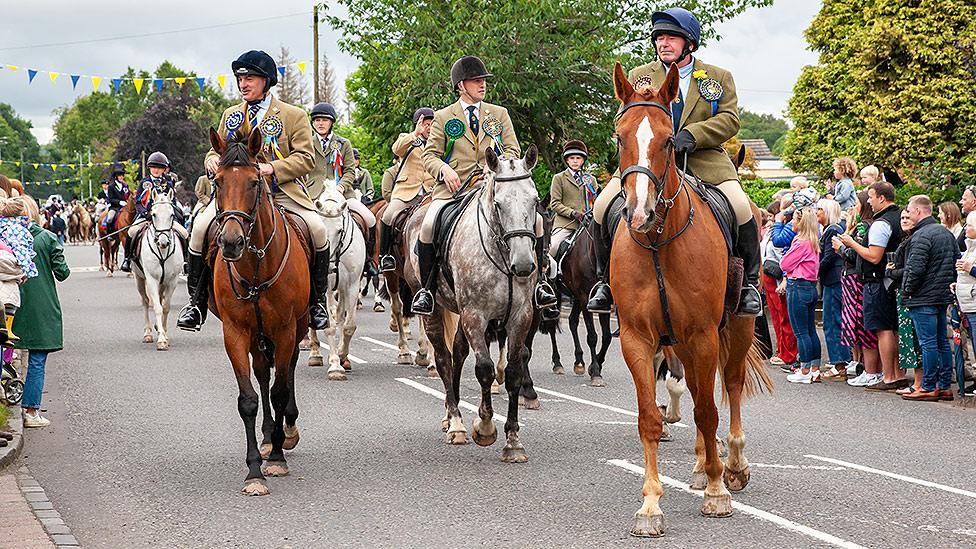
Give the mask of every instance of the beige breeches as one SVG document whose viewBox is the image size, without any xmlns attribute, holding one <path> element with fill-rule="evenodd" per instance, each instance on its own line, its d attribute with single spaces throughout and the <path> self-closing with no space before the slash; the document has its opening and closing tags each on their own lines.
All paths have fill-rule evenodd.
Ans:
<svg viewBox="0 0 976 549">
<path fill-rule="evenodd" d="M 357 198 L 346 199 L 347 207 L 361 216 L 365 221 L 368 229 L 374 227 L 376 223 L 375 217 L 365 204 L 364 204 Z"/>
<path fill-rule="evenodd" d="M 450 199 L 433 199 L 428 208 L 421 226 L 420 241 L 427 244 L 432 244 L 435 225 L 437 217 L 442 208 L 448 203 Z M 544 233 L 544 227 L 542 217 L 537 212 L 535 226 L 535 236 L 542 237 Z"/>
<path fill-rule="evenodd" d="M 400 199 L 390 199 L 382 217 L 382 223 L 388 226 L 392 226 L 397 216 L 404 210 L 417 202 L 417 198 L 410 201 L 404 201 Z"/>
<path fill-rule="evenodd" d="M 741 225 L 753 219 L 753 214 L 751 208 L 751 202 L 738 180 L 728 180 L 716 186 L 722 191 L 729 201 L 733 209 L 737 224 Z M 611 179 L 607 186 L 599 193 L 594 205 L 594 214 L 596 222 L 602 224 L 606 210 L 612 200 L 620 191 L 620 179 L 615 177 Z"/>
<path fill-rule="evenodd" d="M 324 250 L 329 244 L 327 232 L 321 217 L 317 211 L 306 209 L 298 204 L 284 193 L 280 192 L 274 194 L 274 203 L 282 207 L 289 212 L 298 215 L 305 221 L 311 236 L 313 246 L 316 251 Z M 216 200 L 213 200 L 208 206 L 198 213 L 194 221 L 190 237 L 190 249 L 193 254 L 202 255 L 207 228 L 216 216 Z M 374 217 L 370 214 L 370 218 Z"/>
<path fill-rule="evenodd" d="M 565 228 L 558 228 L 553 230 L 551 237 L 549 250 L 549 254 L 551 257 L 555 257 L 562 242 L 572 236 L 575 231 L 572 229 L 563 227 Z"/>
</svg>

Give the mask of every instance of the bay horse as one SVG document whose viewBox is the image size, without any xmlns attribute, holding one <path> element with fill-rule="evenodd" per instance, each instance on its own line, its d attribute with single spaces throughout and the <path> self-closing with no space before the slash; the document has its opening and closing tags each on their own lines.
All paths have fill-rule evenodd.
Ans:
<svg viewBox="0 0 976 549">
<path fill-rule="evenodd" d="M 382 216 L 388 204 L 385 199 L 380 198 L 367 204 L 367 207 L 377 221 L 367 239 L 367 257 L 375 266 L 379 266 L 379 235 Z M 368 270 L 364 269 L 363 274 L 364 283 L 361 296 L 366 297 L 371 280 L 374 290 L 374 300 L 372 308 L 373 312 L 385 312 L 385 306 L 382 299 L 389 297 L 384 278 L 381 274 L 371 278 L 368 274 Z"/>
<path fill-rule="evenodd" d="M 209 141 L 221 159 L 214 180 L 217 214 L 214 221 L 216 236 L 208 254 L 213 266 L 211 309 L 222 321 L 225 350 L 232 364 L 239 389 L 238 410 L 245 426 L 247 474 L 242 492 L 250 496 L 267 495 L 269 491 L 264 476 L 283 476 L 289 473 L 283 450 L 292 448 L 298 443 L 299 433 L 296 422 L 299 413 L 295 396 L 295 366 L 299 355 L 298 346 L 308 329 L 308 306 L 310 294 L 309 251 L 306 243 L 283 209 L 273 206 L 269 184 L 259 174 L 257 166 L 262 144 L 261 132 L 255 128 L 244 141 L 233 139 L 227 142 L 211 127 Z M 259 399 L 251 381 L 252 370 L 260 386 L 263 441 L 259 452 L 255 431 Z M 274 372 L 274 385 L 269 387 L 272 368 Z M 262 470 L 262 458 L 268 459 Z"/>
<path fill-rule="evenodd" d="M 150 212 L 150 223 L 143 233 L 137 262 L 133 262 L 133 272 L 144 310 L 144 328 L 143 343 L 154 343 L 153 330 L 156 334 L 156 349 L 160 351 L 167 350 L 170 344 L 167 329 L 168 317 L 172 295 L 177 286 L 184 259 L 183 249 L 173 228 L 175 220 L 175 207 L 173 203 L 173 192 L 155 194 Z M 150 308 L 153 312 L 155 321 L 150 323 Z"/>
<path fill-rule="evenodd" d="M 103 222 L 109 211 L 105 210 L 98 219 L 97 228 L 101 264 L 107 271 L 107 276 L 112 277 L 115 270 L 118 266 L 118 254 L 120 246 L 124 244 L 127 237 L 127 229 L 135 217 L 135 194 L 130 192 L 126 205 L 116 214 L 115 227 L 106 227 Z"/>
<path fill-rule="evenodd" d="M 533 293 L 539 272 L 535 249 L 536 208 L 539 198 L 531 172 L 538 158 L 536 146 L 528 147 L 525 158 L 498 157 L 492 148 L 487 149 L 483 184 L 470 192 L 463 200 L 456 224 L 443 243 L 441 260 L 443 267 L 436 284 L 434 312 L 423 320 L 426 332 L 434 349 L 435 364 L 446 393 L 446 415 L 441 423 L 448 444 L 467 444 L 467 433 L 458 408 L 461 371 L 469 351 L 473 349 L 476 359 L 476 376 L 481 386 L 482 396 L 477 419 L 473 421 L 472 438 L 478 445 L 489 446 L 497 440 L 497 430 L 493 422 L 491 387 L 496 377 L 495 366 L 489 354 L 488 332 L 506 335 L 507 366 L 504 377 L 508 400 L 505 426 L 506 441 L 500 459 L 507 463 L 527 462 L 528 456 L 519 438 L 519 395 L 528 355 L 525 343 L 534 315 Z M 427 206 L 423 206 L 410 217 L 405 234 L 410 250 L 419 237 L 419 227 Z M 409 285 L 415 289 L 421 287 L 414 253 L 408 255 Z"/>
<path fill-rule="evenodd" d="M 701 513 L 708 517 L 724 517 L 733 514 L 730 490 L 742 490 L 749 481 L 749 466 L 743 452 L 745 439 L 741 423 L 741 400 L 759 390 L 772 388 L 754 341 L 754 317 L 725 316 L 730 261 L 722 229 L 706 203 L 677 171 L 670 105 L 679 92 L 679 71 L 673 64 L 659 91 L 645 85 L 635 90 L 618 62 L 613 73 L 614 94 L 622 104 L 615 124 L 623 193 L 625 197 L 624 215 L 615 234 L 610 263 L 610 284 L 618 306 L 622 352 L 636 386 L 638 405 L 638 429 L 644 449 L 645 471 L 642 507 L 636 512 L 632 536 L 655 537 L 664 535 L 664 519 L 659 503 L 663 490 L 657 470 L 657 452 L 662 430 L 662 415 L 655 401 L 654 357 L 661 344 L 670 344 L 685 367 L 685 378 L 693 399 L 696 428 L 696 462 L 692 476 L 692 488 L 705 489 Z M 716 442 L 718 414 L 713 397 L 717 367 L 730 408 L 729 457 L 723 468 Z M 739 288 L 730 288 L 738 296 Z"/>
</svg>

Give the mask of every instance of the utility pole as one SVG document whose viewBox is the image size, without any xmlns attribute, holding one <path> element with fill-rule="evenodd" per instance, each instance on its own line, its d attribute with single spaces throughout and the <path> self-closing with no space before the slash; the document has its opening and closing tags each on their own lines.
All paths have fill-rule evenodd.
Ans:
<svg viewBox="0 0 976 549">
<path fill-rule="evenodd" d="M 319 33 L 318 29 L 319 19 L 318 13 L 319 5 L 315 4 L 313 7 L 313 90 L 313 103 L 316 104 L 320 101 L 319 78 Z"/>
</svg>

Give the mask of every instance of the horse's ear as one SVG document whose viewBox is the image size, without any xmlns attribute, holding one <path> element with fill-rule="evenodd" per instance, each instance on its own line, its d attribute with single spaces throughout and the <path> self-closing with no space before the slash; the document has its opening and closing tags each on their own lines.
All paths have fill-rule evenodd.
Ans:
<svg viewBox="0 0 976 549">
<path fill-rule="evenodd" d="M 213 149 L 218 155 L 222 155 L 225 149 L 226 145 L 224 140 L 212 125 L 210 128 L 210 141 Z"/>
<path fill-rule="evenodd" d="M 678 97 L 680 81 L 680 75 L 679 70 L 676 64 L 672 63 L 669 69 L 666 77 L 659 91 L 659 97 L 661 104 L 668 105 L 673 102 L 676 97 Z"/>
<path fill-rule="evenodd" d="M 538 160 L 538 150 L 535 144 L 531 144 L 528 148 L 525 155 L 524 160 L 525 167 L 527 171 L 532 171 L 536 164 Z"/>
<path fill-rule="evenodd" d="M 259 128 L 254 128 L 249 135 L 247 142 L 248 153 L 251 158 L 256 158 L 259 153 L 260 153 L 262 144 L 262 137 Z"/>
<path fill-rule="evenodd" d="M 740 145 L 739 151 L 736 157 L 735 164 L 736 168 L 741 167 L 745 159 L 746 155 L 746 149 L 745 145 Z"/>
<path fill-rule="evenodd" d="M 314 202 L 314 206 L 316 210 L 316 211 L 321 212 L 323 205 L 320 199 L 316 199 Z"/>
<path fill-rule="evenodd" d="M 486 149 L 485 154 L 486 164 L 489 170 L 497 174 L 499 165 L 498 158 L 494 150 L 494 147 L 490 147 Z"/>
<path fill-rule="evenodd" d="M 622 103 L 626 103 L 634 93 L 634 88 L 627 77 L 620 63 L 616 62 L 614 67 L 613 78 L 614 90 L 616 98 Z"/>
</svg>

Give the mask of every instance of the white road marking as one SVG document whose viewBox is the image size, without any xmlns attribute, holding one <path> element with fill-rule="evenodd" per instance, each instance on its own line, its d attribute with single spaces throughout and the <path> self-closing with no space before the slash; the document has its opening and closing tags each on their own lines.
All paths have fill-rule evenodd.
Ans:
<svg viewBox="0 0 976 549">
<path fill-rule="evenodd" d="M 814 455 L 804 455 L 804 457 L 838 465 L 848 468 L 891 478 L 926 487 L 942 490 L 951 493 L 976 499 L 976 492 L 969 491 L 945 485 L 923 480 L 908 476 L 890 472 L 845 461 Z"/>
<path fill-rule="evenodd" d="M 833 471 L 844 471 L 847 469 L 843 467 L 820 466 L 816 465 L 773 464 L 754 463 L 750 461 L 748 466 L 758 468 L 780 469 L 793 470 L 810 470 Z"/>
<path fill-rule="evenodd" d="M 423 384 L 410 379 L 400 377 L 394 379 L 397 381 L 435 397 L 443 401 L 447 397 L 444 393 L 429 387 Z M 466 409 L 478 414 L 478 407 L 464 400 L 459 400 L 459 407 Z M 497 413 L 493 413 L 493 419 L 503 423 L 507 421 L 507 417 Z M 519 422 L 519 426 L 523 426 L 523 422 Z"/>
<path fill-rule="evenodd" d="M 358 339 L 365 341 L 378 345 L 385 348 L 399 352 L 399 348 L 396 346 L 373 338 L 366 336 L 362 336 Z M 409 352 L 413 357 L 417 353 L 410 351 Z"/>
<path fill-rule="evenodd" d="M 864 549 L 863 546 L 784 518 L 774 514 L 740 502 L 733 499 L 732 504 L 733 508 L 746 514 L 772 523 L 784 529 L 799 533 L 829 544 L 839 547 L 855 549 Z M 662 484 L 677 488 L 689 494 L 703 497 L 703 491 L 692 490 L 689 485 L 664 475 L 658 475 Z M 644 468 L 624 460 L 614 459 L 607 462 L 610 464 L 622 468 L 642 478 L 644 477 Z"/>
<path fill-rule="evenodd" d="M 364 360 L 351 354 L 348 354 L 348 359 L 352 362 L 358 364 L 365 364 L 368 362 Z M 331 351 L 330 346 L 324 343 L 320 343 L 320 347 Z"/>
<path fill-rule="evenodd" d="M 597 402 L 592 401 L 576 397 L 566 394 L 538 387 L 535 388 L 537 392 L 554 396 L 577 403 L 583 404 L 610 411 L 620 414 L 634 417 L 638 416 L 637 412 L 632 411 Z M 670 425 L 686 428 L 690 428 L 690 426 L 681 422 L 677 422 Z"/>
</svg>

